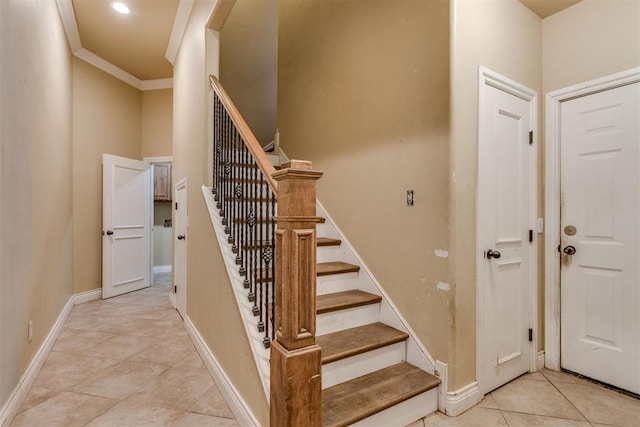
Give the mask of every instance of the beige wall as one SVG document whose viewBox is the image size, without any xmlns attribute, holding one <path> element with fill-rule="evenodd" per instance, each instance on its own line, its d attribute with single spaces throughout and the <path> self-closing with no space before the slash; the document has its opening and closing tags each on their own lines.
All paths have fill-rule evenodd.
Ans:
<svg viewBox="0 0 640 427">
<path fill-rule="evenodd" d="M 174 80 L 173 177 L 175 182 L 188 177 L 188 205 L 189 227 L 187 233 L 187 314 L 226 373 L 262 425 L 268 425 L 269 409 L 230 284 L 208 214 L 201 189 L 202 184 L 208 180 L 207 163 L 208 154 L 207 117 L 208 86 L 206 58 L 217 55 L 218 48 L 217 43 L 212 43 L 209 51 L 205 56 L 205 25 L 213 4 L 214 0 L 197 0 L 174 65 Z M 216 37 L 208 37 L 212 42 Z"/>
<path fill-rule="evenodd" d="M 237 0 L 220 34 L 220 80 L 260 143 L 264 146 L 274 139 L 276 128 L 277 57 L 278 31 L 278 0 Z"/>
<path fill-rule="evenodd" d="M 74 215 L 73 238 L 73 292 L 78 293 L 101 288 L 102 276 L 101 266 L 102 262 L 102 154 L 106 153 L 141 160 L 141 92 L 132 87 L 75 57 L 73 63 L 74 76 L 73 81 L 73 209 Z"/>
<path fill-rule="evenodd" d="M 21 0 L 2 0 L 0 4 L 0 85 L 0 352 L 0 407 L 1 409 L 43 342 L 72 293 L 72 166 L 72 71 L 71 58 L 55 1 L 28 2 Z M 33 319 L 33 341 L 27 341 L 27 323 Z"/>
<path fill-rule="evenodd" d="M 279 5 L 278 123 L 282 147 L 289 157 L 309 160 L 326 175 L 318 183 L 318 197 L 430 351 L 438 359 L 447 361 L 452 291 L 438 290 L 438 282 L 452 283 L 448 267 L 449 260 L 435 255 L 436 250 L 449 250 L 448 222 L 449 45 L 448 2 L 437 0 L 381 2 L 374 1 L 303 2 L 292 0 L 280 0 Z M 415 207 L 406 207 L 406 192 L 414 189 Z"/>
<path fill-rule="evenodd" d="M 544 37 L 544 91 L 548 92 L 625 70 L 640 66 L 640 0 L 584 0 L 579 3 L 559 13 L 547 18 L 543 21 Z"/>
<path fill-rule="evenodd" d="M 163 157 L 172 155 L 173 111 L 173 89 L 164 89 L 160 90 L 141 91 L 141 148 L 143 157 Z"/>
<path fill-rule="evenodd" d="M 455 365 L 455 370 L 449 372 L 449 388 L 455 390 L 475 380 L 476 348 L 476 208 L 478 101 L 478 66 L 483 66 L 508 77 L 540 93 L 542 86 L 542 26 L 540 18 L 516 0 L 452 0 L 453 36 L 452 44 L 451 143 L 451 182 L 450 219 L 453 279 L 456 285 L 453 338 L 450 342 L 450 367 Z"/>
</svg>

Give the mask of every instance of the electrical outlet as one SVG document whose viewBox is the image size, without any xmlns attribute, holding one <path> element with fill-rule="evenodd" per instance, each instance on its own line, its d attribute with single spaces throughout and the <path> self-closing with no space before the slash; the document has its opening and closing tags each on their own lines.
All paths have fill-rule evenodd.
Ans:
<svg viewBox="0 0 640 427">
<path fill-rule="evenodd" d="M 31 342 L 33 337 L 33 322 L 31 319 L 28 324 L 28 342 Z"/>
<path fill-rule="evenodd" d="M 407 206 L 414 206 L 414 191 L 412 190 L 407 190 L 407 196 L 406 200 Z"/>
</svg>

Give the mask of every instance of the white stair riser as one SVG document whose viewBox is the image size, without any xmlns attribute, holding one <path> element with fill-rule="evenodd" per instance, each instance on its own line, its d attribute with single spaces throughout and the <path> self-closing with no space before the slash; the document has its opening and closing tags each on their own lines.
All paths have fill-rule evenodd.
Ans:
<svg viewBox="0 0 640 427">
<path fill-rule="evenodd" d="M 339 246 L 321 246 L 317 248 L 317 261 L 318 263 L 338 261 L 340 260 L 340 250 Z"/>
<path fill-rule="evenodd" d="M 351 357 L 327 364 L 322 366 L 322 388 L 324 389 L 385 368 L 405 361 L 405 342 L 403 341 Z"/>
<path fill-rule="evenodd" d="M 351 425 L 351 427 L 375 427 L 381 426 L 388 427 L 404 427 L 438 410 L 437 400 L 438 394 L 438 389 L 437 387 L 393 406 L 372 416 Z"/>
<path fill-rule="evenodd" d="M 369 305 L 321 314 L 317 316 L 316 335 L 323 335 L 372 323 L 378 322 L 379 318 L 379 304 L 371 304 Z"/>
<path fill-rule="evenodd" d="M 321 276 L 317 277 L 317 295 L 321 295 L 326 294 L 357 289 L 357 273 L 348 273 L 342 274 Z"/>
</svg>

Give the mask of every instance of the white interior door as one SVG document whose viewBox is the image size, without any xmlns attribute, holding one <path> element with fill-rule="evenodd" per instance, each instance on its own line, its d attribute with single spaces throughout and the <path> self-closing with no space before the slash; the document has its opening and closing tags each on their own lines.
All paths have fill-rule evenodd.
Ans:
<svg viewBox="0 0 640 427">
<path fill-rule="evenodd" d="M 174 290 L 176 298 L 176 307 L 181 316 L 184 318 L 186 311 L 186 283 L 187 271 L 186 267 L 187 257 L 187 230 L 188 226 L 187 203 L 187 182 L 186 178 L 176 184 L 175 189 L 175 247 L 174 277 L 175 283 Z"/>
<path fill-rule="evenodd" d="M 152 202 L 151 191 L 151 171 L 149 163 L 107 154 L 103 154 L 103 271 L 102 298 L 107 298 L 148 287 L 151 280 L 151 206 Z"/>
<path fill-rule="evenodd" d="M 640 149 L 640 82 L 621 87 L 563 102 L 561 106 L 561 131 L 560 136 L 561 158 L 561 367 L 640 394 L 640 260 L 639 254 L 640 226 Z"/>
<path fill-rule="evenodd" d="M 530 371 L 532 347 L 529 329 L 533 328 L 532 305 L 534 284 L 533 265 L 534 247 L 532 231 L 535 215 L 535 148 L 530 142 L 530 132 L 535 112 L 535 100 L 532 95 L 526 99 L 486 84 L 481 95 L 480 116 L 477 231 L 478 237 L 477 279 L 478 305 L 478 365 L 479 387 L 484 394 L 522 374 Z"/>
</svg>

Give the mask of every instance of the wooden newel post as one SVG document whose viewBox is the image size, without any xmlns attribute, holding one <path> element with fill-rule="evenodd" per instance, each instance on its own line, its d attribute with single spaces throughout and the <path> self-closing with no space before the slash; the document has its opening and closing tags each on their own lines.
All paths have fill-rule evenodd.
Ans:
<svg viewBox="0 0 640 427">
<path fill-rule="evenodd" d="M 322 176 L 322 172 L 312 170 L 312 162 L 294 160 L 282 165 L 282 169 L 271 176 L 278 182 L 278 208 L 276 242 L 276 300 L 275 313 L 276 339 L 271 343 L 270 380 L 270 427 L 292 427 L 296 426 L 317 427 L 321 426 L 321 349 L 315 342 L 316 320 L 316 225 L 316 181 Z"/>
</svg>

